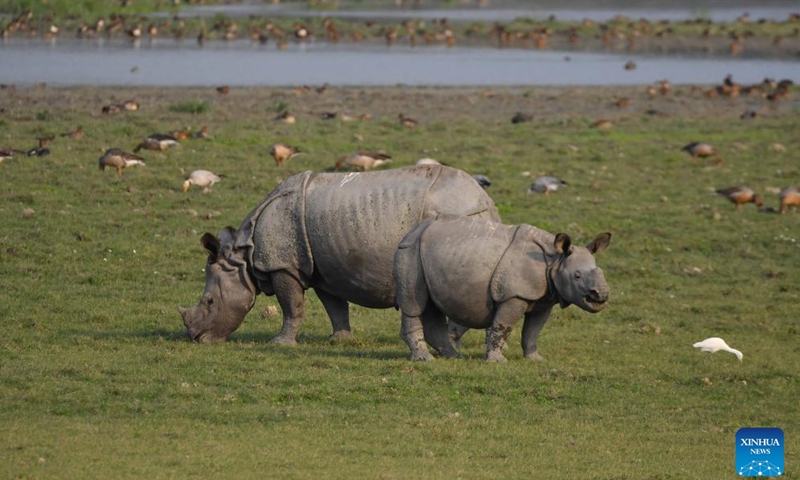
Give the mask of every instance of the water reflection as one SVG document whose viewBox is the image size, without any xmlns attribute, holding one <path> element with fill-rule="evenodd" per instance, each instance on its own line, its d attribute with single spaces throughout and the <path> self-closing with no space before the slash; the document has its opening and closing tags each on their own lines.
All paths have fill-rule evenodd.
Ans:
<svg viewBox="0 0 800 480">
<path fill-rule="evenodd" d="M 44 82 L 52 85 L 205 86 L 224 84 L 235 86 L 279 86 L 329 83 L 333 85 L 589 85 L 642 84 L 668 78 L 675 83 L 713 83 L 730 73 L 741 83 L 755 83 L 767 77 L 800 79 L 800 61 L 742 58 L 713 58 L 703 55 L 673 55 L 669 56 L 547 51 L 461 47 L 454 49 L 439 47 L 412 48 L 400 46 L 388 47 L 376 45 L 292 44 L 284 51 L 243 40 L 231 42 L 207 42 L 202 48 L 192 41 L 146 40 L 134 43 L 118 40 L 79 41 L 62 39 L 57 41 L 7 40 L 0 44 L 0 83 L 29 84 Z M 626 71 L 622 66 L 633 58 L 638 68 Z"/>
</svg>

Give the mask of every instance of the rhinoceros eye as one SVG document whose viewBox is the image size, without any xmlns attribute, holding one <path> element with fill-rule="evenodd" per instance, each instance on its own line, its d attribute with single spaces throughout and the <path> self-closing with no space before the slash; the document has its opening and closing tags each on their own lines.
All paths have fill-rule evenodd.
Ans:
<svg viewBox="0 0 800 480">
<path fill-rule="evenodd" d="M 581 278 L 581 273 L 579 272 L 575 272 L 574 277 L 576 280 Z"/>
</svg>

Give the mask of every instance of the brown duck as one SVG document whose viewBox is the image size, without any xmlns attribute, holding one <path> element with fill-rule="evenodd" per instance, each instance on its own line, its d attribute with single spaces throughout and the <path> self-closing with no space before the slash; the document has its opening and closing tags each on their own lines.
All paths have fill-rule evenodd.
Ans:
<svg viewBox="0 0 800 480">
<path fill-rule="evenodd" d="M 104 171 L 107 166 L 116 168 L 118 176 L 121 177 L 122 168 L 139 165 L 144 166 L 145 164 L 142 157 L 129 153 L 117 148 L 113 148 L 106 151 L 99 159 L 99 169 Z"/>
<path fill-rule="evenodd" d="M 780 212 L 783 215 L 791 206 L 796 213 L 800 204 L 800 189 L 797 187 L 787 187 L 780 191 L 779 197 L 781 203 Z"/>
<path fill-rule="evenodd" d="M 277 166 L 281 167 L 287 159 L 288 160 L 301 153 L 299 149 L 284 143 L 275 143 L 270 147 L 269 152 L 272 156 Z"/>
<path fill-rule="evenodd" d="M 715 165 L 721 165 L 724 163 L 724 159 L 712 145 L 702 142 L 693 142 L 684 146 L 680 151 L 685 151 L 690 154 L 694 158 L 698 158 L 715 157 Z"/>
<path fill-rule="evenodd" d="M 748 203 L 754 203 L 757 207 L 761 207 L 763 203 L 761 196 L 752 189 L 748 187 L 740 186 L 734 186 L 728 188 L 715 190 L 715 193 L 724 196 L 736 205 L 736 209 L 740 210 L 742 205 Z"/>
</svg>

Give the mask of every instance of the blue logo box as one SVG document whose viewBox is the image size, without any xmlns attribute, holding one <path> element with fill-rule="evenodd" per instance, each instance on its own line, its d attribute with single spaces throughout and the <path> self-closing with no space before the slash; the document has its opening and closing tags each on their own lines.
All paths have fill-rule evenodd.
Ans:
<svg viewBox="0 0 800 480">
<path fill-rule="evenodd" d="M 779 428 L 740 428 L 736 434 L 736 470 L 739 476 L 781 476 L 784 472 L 784 432 Z"/>
</svg>

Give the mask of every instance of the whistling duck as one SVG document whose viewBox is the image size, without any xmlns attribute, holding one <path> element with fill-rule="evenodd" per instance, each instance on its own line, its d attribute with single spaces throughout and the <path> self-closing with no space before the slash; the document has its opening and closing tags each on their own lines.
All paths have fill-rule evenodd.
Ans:
<svg viewBox="0 0 800 480">
<path fill-rule="evenodd" d="M 401 114 L 398 114 L 398 118 L 401 124 L 402 125 L 409 128 L 414 128 L 418 125 L 417 121 L 409 117 L 406 117 L 403 113 L 399 113 Z"/>
<path fill-rule="evenodd" d="M 346 166 L 360 169 L 366 171 L 384 164 L 387 164 L 391 162 L 391 156 L 379 152 L 359 151 L 348 156 L 341 157 L 337 162 L 335 166 L 335 170 L 339 170 L 342 166 Z"/>
<path fill-rule="evenodd" d="M 43 148 L 50 144 L 51 144 L 55 137 L 54 135 L 47 135 L 43 136 L 37 137 L 39 148 Z"/>
<path fill-rule="evenodd" d="M 301 153 L 299 149 L 284 143 L 275 143 L 270 147 L 269 152 L 272 156 L 277 166 L 280 167 L 283 165 L 286 160 L 288 160 Z"/>
<path fill-rule="evenodd" d="M 102 107 L 102 113 L 105 114 L 116 114 L 121 112 L 124 108 L 122 105 L 116 104 L 110 104 Z"/>
<path fill-rule="evenodd" d="M 602 119 L 593 123 L 592 126 L 593 128 L 605 130 L 612 128 L 614 124 L 611 120 L 606 119 Z"/>
<path fill-rule="evenodd" d="M 230 91 L 230 87 L 226 85 L 222 86 L 216 87 L 216 91 L 221 95 L 227 95 Z"/>
<path fill-rule="evenodd" d="M 735 186 L 724 189 L 719 189 L 714 192 L 727 198 L 736 205 L 737 210 L 741 209 L 741 205 L 748 203 L 755 203 L 756 207 L 761 207 L 763 204 L 762 197 L 749 187 L 739 186 Z"/>
<path fill-rule="evenodd" d="M 185 140 L 190 138 L 191 134 L 188 129 L 183 130 L 179 130 L 170 132 L 169 135 L 176 139 L 177 140 Z"/>
<path fill-rule="evenodd" d="M 210 131 L 209 133 L 209 128 L 206 126 L 202 126 L 201 128 L 194 137 L 196 139 L 204 139 L 211 138 Z"/>
<path fill-rule="evenodd" d="M 547 195 L 558 190 L 562 186 L 566 186 L 567 183 L 555 177 L 549 176 L 543 176 L 536 179 L 527 189 L 528 193 L 538 192 Z"/>
<path fill-rule="evenodd" d="M 203 187 L 203 192 L 207 194 L 210 190 L 210 187 L 217 182 L 221 181 L 221 177 L 207 170 L 194 170 L 182 184 L 182 190 L 186 193 L 192 184 L 199 187 Z"/>
<path fill-rule="evenodd" d="M 276 116 L 274 120 L 289 124 L 293 124 L 296 123 L 296 119 L 294 115 L 292 115 L 289 111 L 285 111 L 280 114 Z"/>
<path fill-rule="evenodd" d="M 121 177 L 122 168 L 139 165 L 144 166 L 145 164 L 142 157 L 128 153 L 116 148 L 113 148 L 106 151 L 99 159 L 99 166 L 100 170 L 104 170 L 106 166 L 115 167 L 117 171 L 118 176 Z"/>
<path fill-rule="evenodd" d="M 624 64 L 624 69 L 627 70 L 633 70 L 637 68 L 637 65 L 634 61 L 630 60 Z"/>
<path fill-rule="evenodd" d="M 800 206 L 800 189 L 797 187 L 786 187 L 780 191 L 779 197 L 781 202 L 780 213 L 785 214 L 789 207 L 792 207 L 795 212 L 798 210 L 798 206 Z"/>
<path fill-rule="evenodd" d="M 83 126 L 77 126 L 75 131 L 69 132 L 68 132 L 60 134 L 60 136 L 65 137 L 69 137 L 73 139 L 78 140 L 82 139 L 84 135 L 84 130 Z"/>
<path fill-rule="evenodd" d="M 180 145 L 176 138 L 170 135 L 154 133 L 147 137 L 135 147 L 133 151 L 135 153 L 142 149 L 162 151 L 172 146 L 176 146 Z"/>
<path fill-rule="evenodd" d="M 721 165 L 724 163 L 724 159 L 714 147 L 708 143 L 698 142 L 693 142 L 684 146 L 680 151 L 686 151 L 694 158 L 698 158 L 715 157 L 715 165 Z"/>
</svg>

